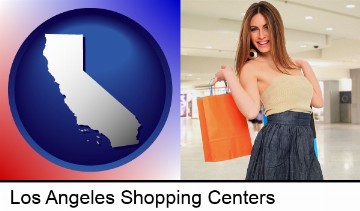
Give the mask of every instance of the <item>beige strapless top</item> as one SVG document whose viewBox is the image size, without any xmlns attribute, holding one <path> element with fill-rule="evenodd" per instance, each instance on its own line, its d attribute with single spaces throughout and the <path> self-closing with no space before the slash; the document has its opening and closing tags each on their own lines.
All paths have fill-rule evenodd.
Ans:
<svg viewBox="0 0 360 211">
<path fill-rule="evenodd" d="M 286 111 L 294 111 L 298 112 L 311 113 L 311 109 L 310 106 L 313 93 L 313 88 L 310 82 L 303 76 L 284 75 L 276 77 L 272 82 L 261 95 L 261 100 L 265 108 L 265 114 L 268 116 L 272 114 L 280 113 Z"/>
</svg>

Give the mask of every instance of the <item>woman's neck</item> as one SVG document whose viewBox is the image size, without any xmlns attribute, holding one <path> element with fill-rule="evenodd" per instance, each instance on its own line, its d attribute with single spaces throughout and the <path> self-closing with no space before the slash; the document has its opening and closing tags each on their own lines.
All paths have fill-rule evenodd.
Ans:
<svg viewBox="0 0 360 211">
<path fill-rule="evenodd" d="M 272 61 L 272 57 L 270 53 L 271 52 L 266 52 L 268 53 L 259 53 L 259 57 L 263 59 L 263 60 Z"/>
<path fill-rule="evenodd" d="M 273 60 L 270 53 L 267 53 L 263 54 L 265 53 L 260 53 L 256 59 L 255 60 L 259 62 L 262 62 L 273 63 Z"/>
</svg>

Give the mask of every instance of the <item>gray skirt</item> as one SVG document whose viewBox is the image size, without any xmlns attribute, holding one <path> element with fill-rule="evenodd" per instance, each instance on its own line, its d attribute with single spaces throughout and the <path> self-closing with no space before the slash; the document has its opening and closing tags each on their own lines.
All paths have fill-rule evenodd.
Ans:
<svg viewBox="0 0 360 211">
<path fill-rule="evenodd" d="M 323 180 L 323 177 L 320 165 L 315 153 L 314 146 L 314 137 L 310 126 L 311 116 L 305 113 L 289 111 L 271 115 L 267 117 L 268 122 L 259 132 L 255 140 L 250 159 L 247 171 L 246 180 Z"/>
</svg>

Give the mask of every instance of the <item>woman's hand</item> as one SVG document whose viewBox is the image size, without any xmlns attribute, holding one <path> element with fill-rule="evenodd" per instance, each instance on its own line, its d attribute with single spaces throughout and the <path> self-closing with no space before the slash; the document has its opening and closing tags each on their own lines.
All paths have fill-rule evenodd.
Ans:
<svg viewBox="0 0 360 211">
<path fill-rule="evenodd" d="M 211 83 L 211 85 L 214 85 L 216 82 L 221 81 L 226 81 L 226 76 L 229 72 L 233 72 L 233 69 L 230 67 L 228 67 L 224 65 L 222 65 L 219 71 L 218 70 L 215 74 L 214 80 Z"/>
</svg>

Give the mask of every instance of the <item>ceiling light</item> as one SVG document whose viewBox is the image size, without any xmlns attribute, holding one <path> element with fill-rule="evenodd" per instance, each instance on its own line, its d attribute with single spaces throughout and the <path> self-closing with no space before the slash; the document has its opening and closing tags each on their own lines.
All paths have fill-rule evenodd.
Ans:
<svg viewBox="0 0 360 211">
<path fill-rule="evenodd" d="M 210 46 L 207 46 L 204 48 L 208 49 L 212 49 L 214 47 Z"/>
<path fill-rule="evenodd" d="M 314 18 L 311 16 L 305 16 L 305 19 L 308 20 L 312 20 Z"/>
<path fill-rule="evenodd" d="M 349 4 L 344 7 L 348 8 L 351 9 L 351 8 L 355 8 L 355 5 L 353 4 Z"/>
<path fill-rule="evenodd" d="M 333 28 L 331 27 L 327 27 L 326 30 L 329 31 L 333 31 Z"/>
<path fill-rule="evenodd" d="M 306 48 L 308 46 L 306 45 L 300 45 L 301 48 Z"/>
</svg>

